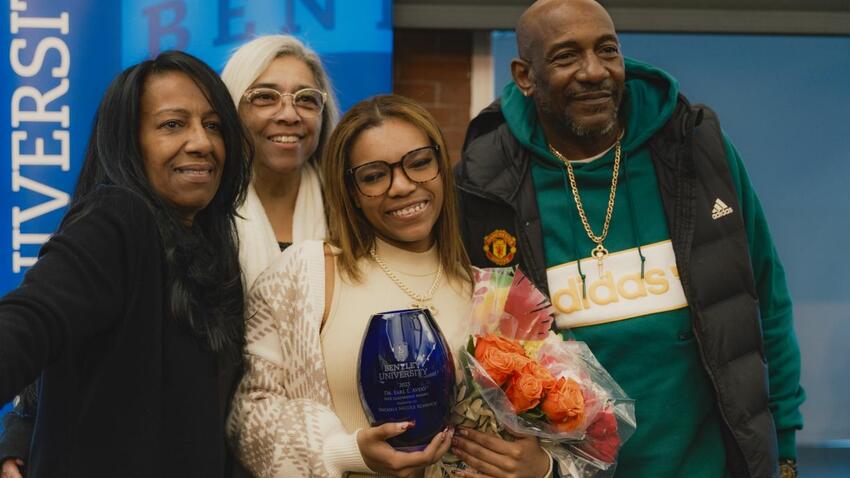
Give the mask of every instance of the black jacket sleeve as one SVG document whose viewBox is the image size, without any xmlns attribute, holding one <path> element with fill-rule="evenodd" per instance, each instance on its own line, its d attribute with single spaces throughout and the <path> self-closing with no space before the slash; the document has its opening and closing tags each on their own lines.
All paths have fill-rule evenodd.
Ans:
<svg viewBox="0 0 850 478">
<path fill-rule="evenodd" d="M 141 241 L 155 240 L 155 223 L 152 214 L 143 200 L 127 190 L 115 187 L 102 187 L 71 209 L 57 232 L 42 248 L 38 262 L 28 271 L 21 285 L 0 300 L 0 403 L 6 402 L 35 379 L 42 370 L 62 357 L 64 353 L 96 335 L 107 331 L 122 319 L 126 293 L 139 260 L 134 253 Z"/>
<path fill-rule="evenodd" d="M 30 444 L 32 439 L 37 403 L 37 382 L 33 382 L 22 391 L 18 396 L 13 410 L 3 416 L 0 437 L 0 465 L 8 458 L 18 458 L 26 461 L 29 455 Z"/>
</svg>

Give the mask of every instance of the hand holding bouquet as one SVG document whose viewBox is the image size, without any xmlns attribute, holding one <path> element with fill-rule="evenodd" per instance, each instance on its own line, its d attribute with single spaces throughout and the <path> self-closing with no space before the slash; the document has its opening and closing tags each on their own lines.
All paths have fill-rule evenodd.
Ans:
<svg viewBox="0 0 850 478">
<path fill-rule="evenodd" d="M 534 287 L 521 271 L 504 268 L 478 270 L 470 320 L 470 335 L 466 348 L 458 354 L 464 372 L 452 418 L 453 424 L 499 435 L 509 440 L 513 435 L 536 436 L 542 445 L 558 462 L 562 476 L 581 477 L 603 477 L 613 475 L 618 450 L 635 428 L 633 403 L 598 362 L 583 342 L 567 341 L 549 330 L 555 314 L 547 297 Z M 455 456 L 448 454 L 444 457 L 442 470 L 446 475 L 453 468 L 463 468 L 464 464 Z"/>
</svg>

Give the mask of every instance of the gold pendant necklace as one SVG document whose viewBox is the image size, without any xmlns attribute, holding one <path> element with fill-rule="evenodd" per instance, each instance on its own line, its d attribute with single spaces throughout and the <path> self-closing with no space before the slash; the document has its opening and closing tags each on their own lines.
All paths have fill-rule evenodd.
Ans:
<svg viewBox="0 0 850 478">
<path fill-rule="evenodd" d="M 604 247 L 603 243 L 607 235 L 612 217 L 615 200 L 619 168 L 621 156 L 621 144 L 619 138 L 615 144 L 615 154 L 613 171 L 608 203 L 602 233 L 598 236 L 594 234 L 589 224 L 579 193 L 573 170 L 572 163 L 550 144 L 548 144 L 550 152 L 563 162 L 567 169 L 572 193 L 582 224 L 587 235 L 596 245 L 591 251 L 590 256 L 596 259 L 599 270 L 600 278 L 603 273 L 603 260 L 608 256 L 608 250 Z"/>
<path fill-rule="evenodd" d="M 413 291 L 405 284 L 401 280 L 377 254 L 375 246 L 373 244 L 369 251 L 370 255 L 389 279 L 415 302 L 410 303 L 410 308 L 426 308 L 430 311 L 432 315 L 436 316 L 438 311 L 434 305 L 429 303 L 433 297 L 441 281 L 443 271 L 442 262 L 438 262 L 438 268 L 433 282 L 427 294 L 423 295 L 418 294 Z"/>
</svg>

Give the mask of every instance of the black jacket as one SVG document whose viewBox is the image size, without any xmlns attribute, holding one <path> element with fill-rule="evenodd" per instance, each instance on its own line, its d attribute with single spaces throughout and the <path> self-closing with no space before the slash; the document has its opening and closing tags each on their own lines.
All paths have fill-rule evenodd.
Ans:
<svg viewBox="0 0 850 478">
<path fill-rule="evenodd" d="M 16 398 L 13 409 L 0 419 L 0 466 L 7 459 L 17 458 L 27 460 L 29 455 L 29 448 L 32 437 L 35 420 L 37 401 L 37 382 L 33 382 L 22 391 Z"/>
<path fill-rule="evenodd" d="M 778 454 L 775 429 L 768 405 L 768 374 L 762 339 L 758 303 L 743 220 L 717 221 L 695 211 L 710 211 L 716 192 L 727 192 L 724 197 L 737 198 L 728 167 L 716 115 L 705 107 L 692 107 L 680 96 L 677 108 L 667 123 L 650 141 L 650 147 L 682 283 L 693 319 L 693 327 L 704 366 L 713 384 L 724 425 L 724 438 L 729 471 L 736 477 L 777 477 Z M 502 228 L 517 239 L 516 253 L 509 265 L 519 265 L 542 290 L 548 291 L 541 223 L 530 169 L 531 155 L 512 135 L 503 117 L 498 100 L 473 120 L 467 133 L 462 160 L 454 169 L 459 193 L 463 237 L 473 265 L 491 266 L 482 247 L 482 238 L 492 231 Z M 738 209 L 736 201 L 729 206 Z"/>
<path fill-rule="evenodd" d="M 31 382 L 42 369 L 34 439 L 28 462 L 28 477 L 222 477 L 228 469 L 224 434 L 225 414 L 238 369 L 238 359 L 228 360 L 210 351 L 185 327 L 167 313 L 164 253 L 154 216 L 143 201 L 129 191 L 108 186 L 93 193 L 85 202 L 89 212 L 78 216 L 80 205 L 71 209 L 59 230 L 42 249 L 38 263 L 28 271 L 21 285 L 0 301 L 0 402 L 5 402 Z"/>
</svg>

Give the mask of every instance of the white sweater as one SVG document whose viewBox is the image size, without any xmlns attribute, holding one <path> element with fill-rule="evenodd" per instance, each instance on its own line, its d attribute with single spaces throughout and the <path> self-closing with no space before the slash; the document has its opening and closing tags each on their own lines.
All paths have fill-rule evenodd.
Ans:
<svg viewBox="0 0 850 478">
<path fill-rule="evenodd" d="M 304 241 L 290 247 L 278 256 L 256 280 L 248 296 L 246 304 L 246 328 L 245 373 L 236 392 L 227 425 L 227 432 L 241 462 L 258 478 L 337 477 L 348 471 L 370 472 L 360 454 L 356 441 L 356 433 L 348 433 L 333 410 L 320 343 L 320 331 L 324 306 L 324 251 L 322 241 Z"/>
</svg>

